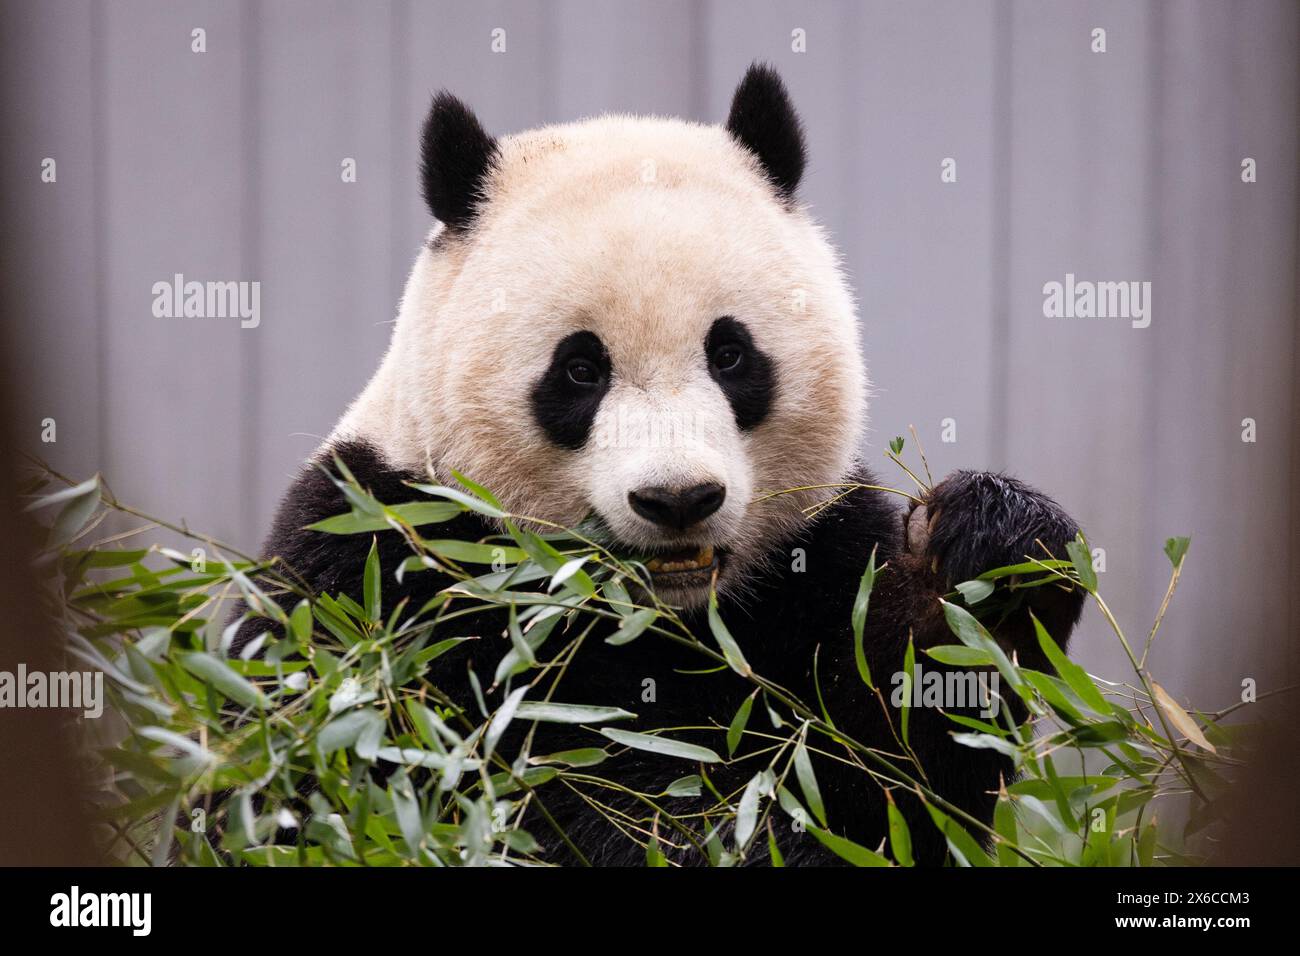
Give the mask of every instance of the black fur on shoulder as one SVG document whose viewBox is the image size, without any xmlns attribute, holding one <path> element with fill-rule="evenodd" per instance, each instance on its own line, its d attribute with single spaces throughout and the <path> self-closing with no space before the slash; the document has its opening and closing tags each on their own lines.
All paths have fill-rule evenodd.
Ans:
<svg viewBox="0 0 1300 956">
<path fill-rule="evenodd" d="M 755 154 L 783 199 L 792 198 L 802 177 L 806 162 L 806 150 L 801 123 L 779 74 L 769 65 L 756 62 L 750 67 L 734 93 L 726 128 L 735 140 Z"/>
<path fill-rule="evenodd" d="M 395 531 L 341 535 L 309 530 L 308 526 L 324 519 L 349 512 L 350 506 L 328 473 L 339 473 L 333 457 L 341 459 L 362 487 L 386 506 L 427 498 L 407 485 L 408 481 L 427 480 L 427 476 L 392 468 L 370 444 L 344 441 L 309 463 L 284 495 L 262 549 L 263 556 L 281 558 L 284 574 L 309 586 L 313 591 L 333 595 L 341 592 L 359 598 L 364 565 L 374 539 L 384 574 L 385 604 L 416 595 L 423 585 L 416 574 L 399 584 L 392 575 L 397 566 L 412 553 L 406 541 Z M 494 532 L 485 522 L 471 512 L 439 526 L 439 536 L 475 541 Z M 238 655 L 255 636 L 271 628 L 266 619 L 254 618 L 243 623 L 231 645 L 231 653 Z M 245 610 L 241 604 L 235 615 Z"/>
<path fill-rule="evenodd" d="M 475 114 L 460 100 L 445 90 L 435 95 L 422 131 L 420 164 L 424 199 L 433 215 L 452 231 L 462 231 L 471 225 L 482 201 L 485 183 L 498 151 L 497 141 L 487 134 Z"/>
</svg>

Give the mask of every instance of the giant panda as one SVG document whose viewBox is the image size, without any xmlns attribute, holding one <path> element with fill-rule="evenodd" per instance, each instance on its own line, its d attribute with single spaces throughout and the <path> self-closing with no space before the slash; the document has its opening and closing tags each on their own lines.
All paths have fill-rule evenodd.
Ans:
<svg viewBox="0 0 1300 956">
<path fill-rule="evenodd" d="M 909 638 L 919 649 L 953 642 L 939 599 L 988 568 L 1065 552 L 1077 525 L 1048 497 L 1001 473 L 957 472 L 906 508 L 885 492 L 861 487 L 832 501 L 835 486 L 875 484 L 858 457 L 869 397 L 854 300 L 835 251 L 796 193 L 806 163 L 803 130 L 782 81 L 770 67 L 755 63 L 738 84 L 725 126 L 614 114 L 493 139 L 464 103 L 444 92 L 434 97 L 420 142 L 423 194 L 435 221 L 409 275 L 390 345 L 375 375 L 285 494 L 264 547 L 319 591 L 359 596 L 371 535 L 325 535 L 306 526 L 349 509 L 328 471 L 337 457 L 378 500 L 393 504 L 417 498 L 408 483 L 463 474 L 492 490 L 510 512 L 598 530 L 612 549 L 648 556 L 653 587 L 708 644 L 707 604 L 711 593 L 753 670 L 808 702 L 820 699 L 839 730 L 888 754 L 899 753 L 894 731 L 857 673 L 850 620 L 858 583 L 874 548 L 879 571 L 866 622 L 864 656 L 880 685 L 901 669 Z M 623 647 L 590 638 L 564 675 L 564 701 L 622 706 L 638 714 L 636 727 L 725 728 L 754 686 L 729 670 L 702 668 L 697 652 L 645 635 Z M 956 744 L 946 715 L 920 707 L 911 714 L 910 743 L 935 791 L 976 819 L 990 820 L 999 784 L 1013 769 L 999 753 Z M 639 864 L 646 851 L 579 796 L 561 787 L 544 800 L 567 841 L 538 819 L 530 829 L 555 863 Z M 813 761 L 831 831 L 874 849 L 887 831 L 886 792 L 851 762 L 818 752 Z M 1081 592 L 1042 586 L 1025 607 L 993 627 L 995 639 L 1029 665 L 1045 668 L 1029 612 L 1064 646 L 1081 610 Z M 469 670 L 487 678 L 509 644 L 502 627 L 471 616 L 458 633 L 478 635 L 437 660 L 428 680 L 470 707 Z M 690 767 L 677 758 L 627 750 L 601 766 L 605 776 L 658 793 Z M 409 551 L 396 531 L 378 535 L 386 601 L 409 597 L 413 608 L 449 582 L 431 575 L 392 576 Z M 917 799 L 901 789 L 890 795 L 909 820 L 917 862 L 943 864 L 946 842 Z M 777 843 L 787 864 L 829 863 L 837 859 L 807 831 L 781 826 Z M 588 729 L 547 725 L 533 753 L 609 743 Z M 476 540 L 502 531 L 489 519 L 468 513 L 438 535 Z M 671 442 L 619 440 L 629 421 L 680 425 Z M 757 768 L 745 760 L 709 771 L 719 793 L 734 793 Z M 639 803 L 600 795 L 648 829 L 653 814 Z M 266 625 L 250 616 L 234 641 L 236 652 Z M 764 493 L 791 487 L 808 491 L 772 498 Z"/>
</svg>

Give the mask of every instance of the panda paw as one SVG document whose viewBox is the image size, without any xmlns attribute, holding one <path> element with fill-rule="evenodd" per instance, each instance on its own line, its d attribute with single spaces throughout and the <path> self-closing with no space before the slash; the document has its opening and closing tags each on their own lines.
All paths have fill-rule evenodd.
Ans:
<svg viewBox="0 0 1300 956">
<path fill-rule="evenodd" d="M 905 515 L 905 538 L 909 552 L 936 576 L 942 592 L 997 567 L 1025 562 L 1031 558 L 1066 558 L 1066 544 L 1078 534 L 1077 524 L 1051 499 L 1014 478 L 990 472 L 957 471 L 937 485 Z"/>
</svg>

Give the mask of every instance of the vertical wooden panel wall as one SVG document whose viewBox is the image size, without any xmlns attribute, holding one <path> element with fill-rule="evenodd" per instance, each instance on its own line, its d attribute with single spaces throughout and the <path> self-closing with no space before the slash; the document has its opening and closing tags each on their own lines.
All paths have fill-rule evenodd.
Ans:
<svg viewBox="0 0 1300 956">
<path fill-rule="evenodd" d="M 431 92 L 445 86 L 465 97 L 495 133 L 608 111 L 657 112 L 719 122 L 743 68 L 756 57 L 772 61 L 786 77 L 807 125 L 812 160 L 803 195 L 840 245 L 859 297 L 874 398 L 865 456 L 888 475 L 881 449 L 914 422 L 937 472 L 961 466 L 1007 468 L 1054 492 L 1107 552 L 1103 582 L 1117 612 L 1141 638 L 1164 590 L 1164 537 L 1192 534 L 1191 562 L 1152 663 L 1174 692 L 1211 705 L 1233 703 L 1245 675 L 1265 689 L 1295 680 L 1295 463 L 1298 11 L 1294 3 L 928 2 L 437 2 L 66 0 L 7 7 L 4 22 L 23 54 L 5 65 L 6 176 L 31 183 L 11 222 L 34 251 L 37 314 L 15 318 L 27 349 L 29 446 L 77 475 L 101 469 L 121 498 L 254 548 L 281 489 L 373 370 L 386 344 L 405 272 L 429 223 L 416 186 L 416 134 Z M 150 285 L 179 271 L 192 278 L 262 281 L 262 326 L 242 331 L 235 321 L 154 319 Z M 1152 281 L 1153 324 L 1043 318 L 1041 286 L 1070 272 L 1087 279 Z M 1099 620 L 1090 618 L 1074 647 L 1100 674 L 1121 674 L 1124 659 Z M 39 443 L 39 419 L 58 420 L 57 444 Z M 40 183 L 40 162 L 57 159 L 58 183 Z M 1258 161 L 1258 183 L 1240 181 L 1244 156 Z M 943 158 L 957 160 L 957 183 L 940 183 Z M 190 52 L 193 28 L 207 30 L 207 53 Z M 1241 442 L 1242 418 L 1257 421 L 1258 442 Z M 1106 53 L 1090 50 L 1095 27 L 1107 30 Z M 357 161 L 357 183 L 341 181 L 344 159 Z M 955 421 L 957 442 L 941 442 L 942 420 Z M 791 49 L 794 30 L 804 30 L 806 53 Z M 495 29 L 504 30 L 505 52 L 491 49 Z"/>
</svg>

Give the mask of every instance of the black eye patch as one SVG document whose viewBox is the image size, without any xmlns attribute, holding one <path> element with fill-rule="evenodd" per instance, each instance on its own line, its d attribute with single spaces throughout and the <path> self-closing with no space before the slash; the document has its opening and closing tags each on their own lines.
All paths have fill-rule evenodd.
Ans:
<svg viewBox="0 0 1300 956">
<path fill-rule="evenodd" d="M 585 444 L 601 402 L 609 387 L 612 368 L 608 354 L 599 338 L 591 332 L 582 331 L 569 334 L 556 345 L 548 369 L 532 389 L 531 400 L 534 418 L 552 442 L 562 447 L 577 450 Z"/>
<path fill-rule="evenodd" d="M 737 426 L 742 430 L 753 429 L 764 420 L 770 410 L 776 392 L 776 378 L 774 366 L 770 358 L 755 346 L 751 334 L 744 324 L 729 315 L 715 320 L 706 336 L 705 351 L 711 377 L 715 380 L 730 403 Z"/>
</svg>

